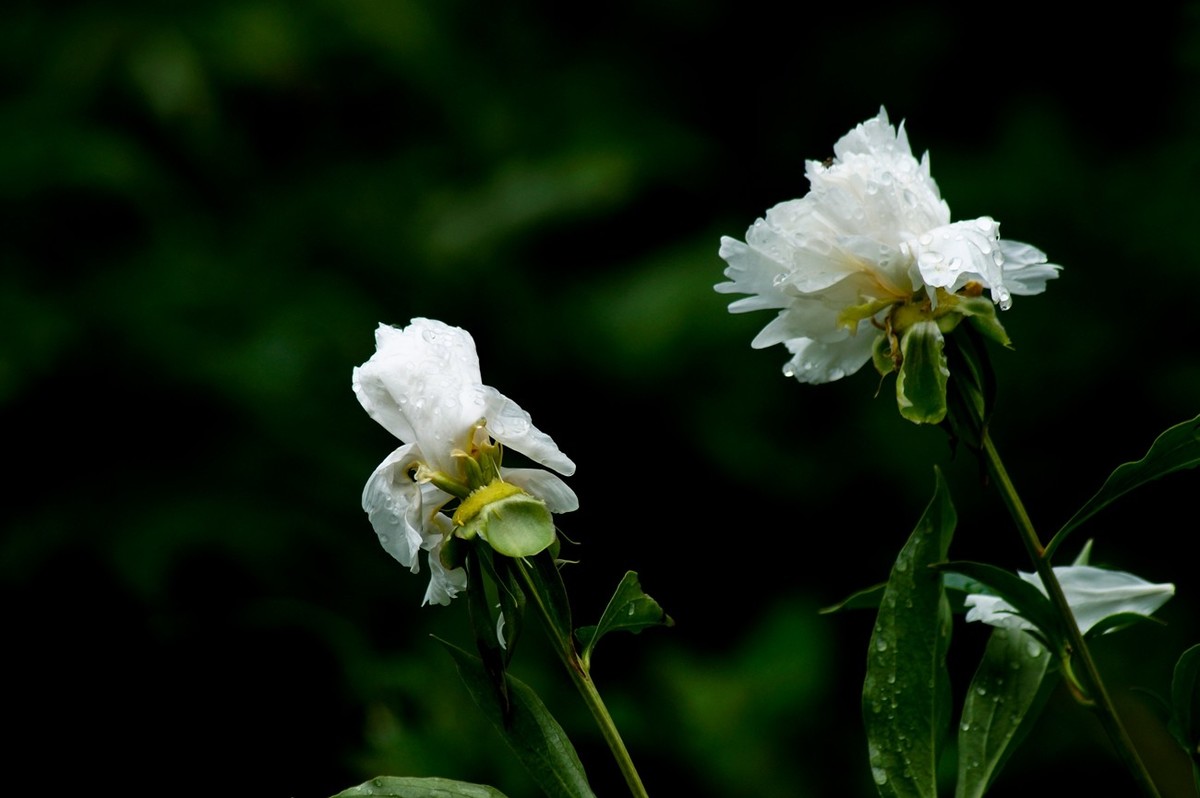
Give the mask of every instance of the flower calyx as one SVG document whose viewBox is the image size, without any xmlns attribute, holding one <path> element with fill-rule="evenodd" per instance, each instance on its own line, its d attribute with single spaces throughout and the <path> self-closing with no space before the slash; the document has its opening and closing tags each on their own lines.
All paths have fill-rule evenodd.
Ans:
<svg viewBox="0 0 1200 798">
<path fill-rule="evenodd" d="M 895 372 L 897 376 L 897 401 L 902 416 L 915 423 L 941 423 L 947 412 L 947 385 L 950 374 L 945 353 L 945 335 L 952 333 L 965 318 L 985 336 L 1007 346 L 1011 345 L 1006 333 L 996 316 L 995 305 L 982 295 L 982 285 L 970 282 L 955 294 L 936 287 L 932 295 L 921 292 L 908 301 L 894 304 L 881 322 L 872 318 L 872 322 L 880 331 L 872 346 L 871 361 L 881 377 Z"/>
<path fill-rule="evenodd" d="M 472 491 L 459 505 L 452 517 L 455 537 L 468 540 L 477 536 L 486 541 L 493 550 L 502 555 L 512 557 L 532 556 L 550 547 L 557 540 L 552 515 L 546 503 L 520 488 L 497 477 L 489 483 Z"/>
</svg>

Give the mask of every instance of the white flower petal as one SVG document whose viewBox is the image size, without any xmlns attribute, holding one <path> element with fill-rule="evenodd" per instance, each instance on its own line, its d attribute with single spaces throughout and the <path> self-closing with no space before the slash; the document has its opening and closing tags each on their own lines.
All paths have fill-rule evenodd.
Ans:
<svg viewBox="0 0 1200 798">
<path fill-rule="evenodd" d="M 1046 289 L 1046 282 L 1058 276 L 1061 266 L 1047 263 L 1047 257 L 1044 252 L 1028 244 L 1016 241 L 1000 240 L 999 245 L 1004 258 L 1003 268 L 1005 284 L 1014 295 L 1033 295 L 1041 293 Z"/>
<path fill-rule="evenodd" d="M 446 569 L 442 564 L 440 558 L 442 543 L 440 542 L 429 552 L 429 563 L 431 578 L 424 599 L 423 604 L 449 605 L 452 599 L 467 588 L 467 575 L 464 568 Z"/>
<path fill-rule="evenodd" d="M 489 386 L 484 386 L 483 392 L 488 432 L 499 442 L 568 477 L 575 472 L 575 464 L 558 447 L 550 437 L 533 426 L 530 415 L 520 408 L 517 404 Z"/>
<path fill-rule="evenodd" d="M 579 505 L 577 496 L 565 482 L 555 474 L 542 469 L 517 468 L 513 469 L 504 468 L 501 475 L 504 480 L 518 486 L 530 494 L 544 501 L 551 512 L 557 514 L 577 510 Z"/>
<path fill-rule="evenodd" d="M 789 340 L 784 343 L 793 356 L 783 369 L 785 375 L 804 383 L 819 384 L 837 380 L 854 373 L 870 361 L 873 344 L 878 332 L 866 327 L 857 334 L 835 342 L 820 342 L 805 338 Z"/>
<path fill-rule="evenodd" d="M 1161 607 L 1175 592 L 1174 585 L 1169 583 L 1155 584 L 1129 573 L 1088 566 L 1067 566 L 1054 569 L 1081 630 L 1085 632 L 1107 617 L 1124 613 L 1133 613 L 1148 616 Z"/>
<path fill-rule="evenodd" d="M 784 342 L 797 356 L 785 371 L 806 382 L 825 382 L 855 372 L 870 354 L 845 337 L 843 311 L 867 307 L 880 309 L 877 320 L 898 304 L 937 299 L 927 287 L 959 291 L 969 282 L 980 282 L 1004 309 L 1011 303 L 1011 294 L 1039 293 L 1059 267 L 1045 264 L 1045 256 L 1034 248 L 998 241 L 998 224 L 990 216 L 952 224 L 950 211 L 931 176 L 927 153 L 918 161 L 913 155 L 903 124 L 893 129 L 883 107 L 876 116 L 855 127 L 834 145 L 835 158 L 828 162 L 808 161 L 805 166 L 811 189 L 804 197 L 774 205 L 747 230 L 744 243 L 723 236 L 718 253 L 726 262 L 726 281 L 714 286 L 717 292 L 747 294 L 728 305 L 732 313 L 777 308 L 780 312 L 752 342 L 756 349 Z"/>
<path fill-rule="evenodd" d="M 1174 585 L 1169 583 L 1155 584 L 1129 573 L 1094 567 L 1072 565 L 1053 568 L 1081 632 L 1086 633 L 1104 619 L 1114 615 L 1129 613 L 1149 616 L 1174 595 Z M 1023 618 L 1013 614 L 1016 609 L 995 595 L 971 594 L 965 598 L 965 605 L 970 608 L 966 617 L 966 621 L 980 621 L 994 626 L 1030 630 L 1036 628 Z M 1040 578 L 1034 573 L 1018 572 L 1018 576 L 1047 594 Z"/>
<path fill-rule="evenodd" d="M 451 498 L 431 485 L 418 485 L 409 478 L 407 472 L 420 458 L 420 451 L 414 444 L 406 444 L 396 450 L 379 465 L 368 480 L 362 494 L 362 504 L 383 548 L 403 565 L 415 573 L 419 571 L 418 550 L 430 547 L 438 536 L 431 528 L 430 518 Z"/>
<path fill-rule="evenodd" d="M 930 230 L 918 236 L 914 247 L 920 272 L 926 284 L 936 287 L 953 289 L 965 284 L 968 279 L 975 279 L 991 287 L 994 296 L 1008 296 L 1003 284 L 1001 265 L 1003 258 L 998 246 L 998 224 L 989 217 L 981 217 L 972 221 L 958 222 Z"/>
<path fill-rule="evenodd" d="M 418 318 L 402 331 L 382 324 L 376 332 L 377 352 L 354 373 L 356 394 L 370 415 L 405 442 L 419 443 L 431 466 L 447 473 L 455 473 L 456 466 L 450 453 L 469 446 L 471 427 L 483 414 L 482 384 L 474 341 L 466 331 L 434 320 Z"/>
<path fill-rule="evenodd" d="M 453 497 L 434 484 L 462 497 L 492 465 L 482 463 L 484 470 L 467 468 L 466 457 L 491 458 L 488 437 L 568 476 L 576 468 L 549 436 L 534 427 L 527 412 L 482 381 L 474 341 L 466 331 L 435 320 L 416 318 L 403 330 L 381 324 L 376 331 L 376 353 L 353 372 L 352 383 L 355 395 L 371 416 L 405 443 L 376 468 L 363 491 L 363 506 L 385 550 L 415 573 L 419 571 L 419 550 L 430 550 L 431 579 L 425 603 L 446 604 L 467 586 L 464 569 L 447 570 L 437 557 L 447 536 L 453 532 L 451 520 L 440 510 Z M 545 501 L 552 513 L 577 509 L 577 497 L 558 476 L 539 469 L 516 469 L 505 474 Z"/>
</svg>

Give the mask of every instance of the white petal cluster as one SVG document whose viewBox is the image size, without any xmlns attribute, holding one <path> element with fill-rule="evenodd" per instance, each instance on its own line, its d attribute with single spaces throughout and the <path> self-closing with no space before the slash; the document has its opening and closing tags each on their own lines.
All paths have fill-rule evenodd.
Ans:
<svg viewBox="0 0 1200 798">
<path fill-rule="evenodd" d="M 1130 573 L 1083 565 L 1053 567 L 1054 573 L 1059 582 L 1081 632 L 1085 634 L 1097 624 L 1110 616 L 1127 613 L 1149 616 L 1174 595 L 1175 587 L 1170 583 L 1151 583 Z M 1012 606 L 997 596 L 982 594 L 971 594 L 966 597 L 967 621 L 979 621 L 993 626 L 1025 630 L 1035 629 L 1032 624 L 1016 614 Z M 1021 578 L 1046 593 L 1040 577 L 1033 573 L 1017 572 Z"/>
<path fill-rule="evenodd" d="M 441 510 L 454 497 L 436 486 L 427 476 L 433 472 L 466 485 L 465 457 L 481 439 L 490 438 L 568 477 L 576 467 L 547 434 L 534 427 L 528 413 L 482 380 L 474 340 L 464 329 L 417 317 L 404 330 L 381 324 L 376 331 L 376 352 L 367 362 L 353 370 L 352 382 L 355 395 L 372 417 L 403 443 L 377 467 L 364 488 L 362 503 L 385 550 L 414 573 L 419 571 L 418 551 L 428 550 L 431 579 L 424 603 L 446 604 L 466 587 L 466 575 L 462 568 L 446 570 L 439 559 L 440 548 L 452 529 L 451 519 Z M 544 501 L 552 513 L 570 512 L 579 506 L 575 494 L 557 475 L 538 468 L 501 469 L 502 478 Z"/>
<path fill-rule="evenodd" d="M 808 161 L 806 171 L 811 190 L 803 198 L 777 204 L 747 230 L 745 242 L 722 236 L 719 254 L 728 264 L 724 274 L 730 281 L 716 285 L 717 292 L 750 295 L 730 303 L 732 313 L 774 308 L 780 312 L 751 343 L 757 349 L 782 342 L 794 356 L 783 371 L 804 383 L 831 382 L 856 371 L 870 359 L 876 324 L 882 324 L 892 305 L 926 298 L 936 304 L 938 288 L 954 294 L 971 283 L 983 287 L 1004 310 L 1011 304 L 1011 295 L 1039 294 L 1060 267 L 1047 263 L 1045 254 L 1030 245 L 999 239 L 999 223 L 987 216 L 955 223 L 930 173 L 928 153 L 919 161 L 913 156 L 903 124 L 893 129 L 883 108 L 876 117 L 857 126 L 834 145 L 835 157 L 826 162 Z M 846 311 L 860 306 L 873 309 L 864 317 L 847 320 Z"/>
</svg>

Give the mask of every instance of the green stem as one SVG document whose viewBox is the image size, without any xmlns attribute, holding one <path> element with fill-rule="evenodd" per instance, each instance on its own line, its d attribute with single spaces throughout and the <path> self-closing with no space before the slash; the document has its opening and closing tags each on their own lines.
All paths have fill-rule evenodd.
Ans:
<svg viewBox="0 0 1200 798">
<path fill-rule="evenodd" d="M 525 563 L 515 559 L 516 567 L 534 601 L 547 633 L 572 680 L 596 722 L 634 798 L 649 798 L 645 788 L 616 726 L 570 637 L 565 635 L 556 623 L 549 606 L 548 597 L 544 596 L 531 576 Z"/>
<path fill-rule="evenodd" d="M 980 435 L 983 453 L 990 471 L 1012 516 L 1037 572 L 1051 600 L 1061 617 L 1069 639 L 1068 656 L 1075 657 L 1081 663 L 1089 685 L 1089 696 L 1094 702 L 1094 708 L 1110 740 L 1144 794 L 1150 798 L 1159 798 L 1159 792 L 1121 721 L 1084 639 L 1043 546 L 993 443 L 985 427 Z"/>
</svg>

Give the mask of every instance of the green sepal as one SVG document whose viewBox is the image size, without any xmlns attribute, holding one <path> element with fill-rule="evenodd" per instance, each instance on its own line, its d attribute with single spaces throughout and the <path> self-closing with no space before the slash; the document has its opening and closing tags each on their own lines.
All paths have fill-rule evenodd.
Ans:
<svg viewBox="0 0 1200 798">
<path fill-rule="evenodd" d="M 882 310 L 895 304 L 895 299 L 891 298 L 874 300 L 870 302 L 845 308 L 838 315 L 836 322 L 839 327 L 843 327 L 853 331 L 857 329 L 861 321 L 872 318 Z"/>
<path fill-rule="evenodd" d="M 951 697 L 945 659 L 950 640 L 951 616 L 940 574 L 929 566 L 945 559 L 957 520 L 941 471 L 935 469 L 936 480 L 933 498 L 895 562 L 885 591 L 869 646 L 867 671 L 863 692 L 863 710 L 871 770 L 880 795 L 884 798 L 937 798 L 937 767 L 950 712 Z"/>
<path fill-rule="evenodd" d="M 1140 460 L 1121 465 L 1112 473 L 1099 490 L 1055 535 L 1047 546 L 1045 555 L 1048 559 L 1068 535 L 1101 509 L 1137 487 L 1176 471 L 1200 466 L 1200 416 L 1167 429 L 1154 442 L 1145 456 Z"/>
<path fill-rule="evenodd" d="M 508 694 L 511 698 L 511 712 L 506 714 L 503 707 L 498 703 L 482 661 L 452 644 L 435 637 L 452 657 L 459 673 L 473 700 L 515 754 L 534 780 L 549 798 L 595 798 L 577 754 L 566 734 L 531 687 L 510 675 L 506 676 Z"/>
<path fill-rule="evenodd" d="M 582 627 L 575 631 L 576 637 L 583 646 L 582 659 L 585 667 L 590 668 L 591 653 L 595 645 L 602 636 L 612 631 L 622 630 L 637 633 L 646 628 L 654 626 L 674 626 L 674 621 L 657 602 L 643 592 L 637 574 L 627 570 L 605 609 L 597 625 Z"/>
<path fill-rule="evenodd" d="M 945 416 L 947 409 L 947 382 L 950 374 L 944 351 L 944 338 L 935 321 L 920 321 L 905 330 L 901 338 L 902 361 L 897 376 L 897 400 L 901 416 L 915 423 L 940 423 Z"/>
<path fill-rule="evenodd" d="M 543 551 L 553 544 L 556 536 L 552 515 L 544 501 L 530 495 L 514 485 L 496 480 L 476 490 L 463 502 L 452 518 L 458 527 L 457 536 L 470 539 L 477 535 L 487 541 L 494 551 L 502 555 L 515 558 L 531 556 Z"/>
<path fill-rule="evenodd" d="M 991 300 L 982 297 L 960 297 L 955 308 L 955 313 L 968 318 L 972 326 L 986 337 L 1008 348 L 1012 348 L 1011 340 L 998 317 L 995 304 Z"/>
<path fill-rule="evenodd" d="M 340 792 L 331 798 L 507 798 L 500 791 L 490 786 L 440 778 L 394 777 L 378 777 L 355 787 Z"/>
<path fill-rule="evenodd" d="M 965 696 L 958 734 L 958 775 L 955 798 L 981 798 L 1011 756 L 1025 738 L 1044 708 L 1058 680 L 1045 678 L 1054 660 L 1033 636 L 1021 630 L 997 628 L 992 633 L 979 666 Z"/>
<path fill-rule="evenodd" d="M 896 371 L 896 363 L 893 357 L 892 344 L 892 336 L 882 333 L 875 338 L 872 348 L 872 362 L 876 370 L 881 376 L 885 376 Z"/>
</svg>

